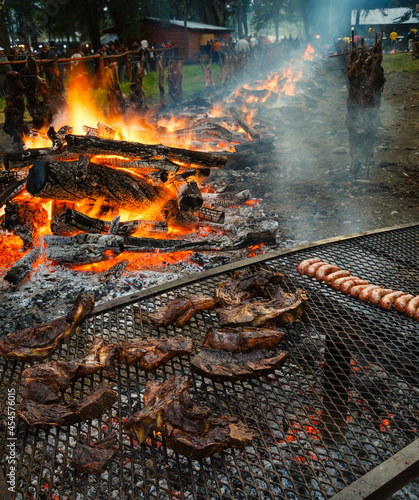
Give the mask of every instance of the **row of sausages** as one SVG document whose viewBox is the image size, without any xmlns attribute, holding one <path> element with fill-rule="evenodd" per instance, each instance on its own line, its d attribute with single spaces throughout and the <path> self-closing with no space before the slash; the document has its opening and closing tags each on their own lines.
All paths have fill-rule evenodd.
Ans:
<svg viewBox="0 0 419 500">
<path fill-rule="evenodd" d="M 415 296 L 410 294 L 406 294 L 402 291 L 397 291 L 377 285 L 373 285 L 361 278 L 352 275 L 349 271 L 341 269 L 337 266 L 323 261 L 319 258 L 312 258 L 302 261 L 297 267 L 298 273 L 315 279 L 320 282 L 324 282 L 335 289 L 366 302 L 379 306 L 385 310 L 390 310 L 393 305 L 397 311 L 415 319 L 419 322 L 419 296 Z"/>
</svg>

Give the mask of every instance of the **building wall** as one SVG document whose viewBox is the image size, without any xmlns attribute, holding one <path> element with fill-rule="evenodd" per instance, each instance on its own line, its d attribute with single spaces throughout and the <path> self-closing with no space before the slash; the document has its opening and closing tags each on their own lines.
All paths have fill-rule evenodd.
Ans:
<svg viewBox="0 0 419 500">
<path fill-rule="evenodd" d="M 185 37 L 184 28 L 179 26 L 173 25 L 167 27 L 155 21 L 149 20 L 144 22 L 142 29 L 142 35 L 150 44 L 154 42 L 160 44 L 168 40 L 178 48 L 178 56 L 181 60 L 185 58 Z M 201 35 L 210 34 L 216 38 L 223 39 L 228 43 L 230 35 L 230 31 L 224 31 L 193 29 L 188 29 L 188 60 L 194 61 L 198 61 L 201 48 Z"/>
</svg>

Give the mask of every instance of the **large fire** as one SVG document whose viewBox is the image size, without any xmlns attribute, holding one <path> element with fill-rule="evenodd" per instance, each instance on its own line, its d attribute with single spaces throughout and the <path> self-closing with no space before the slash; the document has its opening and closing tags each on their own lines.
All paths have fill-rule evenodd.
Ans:
<svg viewBox="0 0 419 500">
<path fill-rule="evenodd" d="M 97 90 L 93 89 L 86 74 L 75 78 L 66 89 L 67 111 L 55 117 L 52 125 L 56 131 L 67 124 L 73 128 L 72 133 L 76 135 L 84 135 L 93 131 L 98 137 L 139 142 L 145 144 L 163 144 L 167 146 L 193 150 L 210 151 L 221 149 L 225 151 L 234 150 L 234 142 L 201 140 L 198 145 L 194 134 L 191 119 L 172 116 L 162 118 L 156 123 L 154 119 L 138 121 L 138 117 L 120 116 L 111 116 L 104 111 L 97 98 Z M 266 80 L 255 85 L 245 85 L 236 90 L 236 96 L 244 96 L 247 103 L 258 102 L 265 102 L 274 95 L 277 100 L 283 95 L 295 95 L 295 85 L 302 75 L 302 71 L 293 68 L 292 63 L 281 73 L 271 73 Z M 81 271 L 102 271 L 123 260 L 129 260 L 128 270 L 149 269 L 155 267 L 161 267 L 168 263 L 187 260 L 192 252 L 161 253 L 155 252 L 142 254 L 124 252 L 116 257 L 104 258 L 103 262 L 76 267 Z M 0 241 L 0 267 L 7 267 L 27 252 L 21 239 L 13 234 L 3 231 Z M 163 199 L 146 209 L 140 210 L 121 208 L 117 211 L 121 222 L 130 221 L 152 221 L 161 220 L 163 207 L 167 200 Z M 166 233 L 151 233 L 147 226 L 140 227 L 131 236 L 138 237 L 169 238 L 180 238 L 184 235 L 193 232 L 198 235 L 207 235 L 212 231 L 204 226 L 190 228 L 173 226 L 169 224 Z M 55 202 L 32 197 L 25 191 L 13 200 L 18 203 L 23 200 L 31 203 L 33 213 L 42 208 L 46 210 L 49 220 L 41 227 L 37 227 L 37 238 L 51 233 L 50 224 Z M 73 208 L 87 216 L 111 222 L 115 216 L 115 211 L 103 210 L 101 199 L 94 203 L 83 201 L 71 204 Z M 139 176 L 138 170 L 123 166 L 129 159 L 122 156 L 108 155 L 98 155 L 90 158 L 90 162 L 106 165 L 118 160 L 114 168 L 124 170 L 135 176 Z M 25 148 L 51 148 L 51 139 L 47 136 L 48 129 L 35 132 L 25 139 Z M 209 117 L 222 117 L 228 114 L 221 104 L 211 110 Z M 242 112 L 248 123 L 252 124 L 255 110 L 244 106 Z M 165 188 L 169 196 L 176 198 L 176 191 L 174 183 L 168 182 Z M 204 180 L 197 175 L 188 178 L 193 180 L 200 186 Z M 250 255 L 258 254 L 259 247 L 250 248 Z M 304 58 L 314 51 L 309 45 Z M 204 185 L 201 192 L 207 192 L 212 189 Z M 231 123 L 221 123 L 226 128 L 231 128 Z M 245 134 L 244 130 L 237 126 L 235 130 Z M 173 160 L 181 166 L 189 166 Z M 4 214 L 4 209 L 0 209 L 0 216 Z M 248 203 L 259 203 L 255 199 Z"/>
</svg>

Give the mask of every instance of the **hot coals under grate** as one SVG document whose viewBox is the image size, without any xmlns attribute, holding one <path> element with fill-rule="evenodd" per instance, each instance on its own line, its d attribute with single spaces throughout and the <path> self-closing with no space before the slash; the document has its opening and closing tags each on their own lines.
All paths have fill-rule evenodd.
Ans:
<svg viewBox="0 0 419 500">
<path fill-rule="evenodd" d="M 296 266 L 303 258 L 317 256 L 373 283 L 419 295 L 418 274 L 419 226 L 371 234 L 296 250 L 277 252 L 274 256 L 252 259 L 244 263 L 246 267 L 271 269 L 286 274 L 283 286 L 288 292 L 303 287 L 309 295 L 309 305 L 302 321 L 288 327 L 286 346 L 290 356 L 283 368 L 268 376 L 248 381 L 217 383 L 192 373 L 187 356 L 173 361 L 149 376 L 133 366 L 118 365 L 117 380 L 113 383 L 120 400 L 100 419 L 65 428 L 29 430 L 18 422 L 16 446 L 16 498 L 99 499 L 103 498 L 268 499 L 328 499 L 416 439 L 419 422 L 419 347 L 419 323 L 393 311 L 385 312 L 374 306 L 361 302 L 297 273 Z M 170 375 L 190 375 L 192 400 L 196 403 L 209 406 L 216 415 L 234 415 L 246 422 L 255 434 L 254 441 L 243 450 L 230 450 L 200 461 L 191 461 L 175 453 L 157 436 L 140 446 L 121 431 L 124 419 L 142 407 L 142 396 L 146 382 L 151 379 L 166 380 Z M 135 337 L 186 335 L 193 338 L 198 349 L 209 324 L 218 325 L 214 311 L 199 312 L 185 328 L 171 327 L 157 331 L 148 324 L 147 313 L 181 293 L 212 293 L 217 283 L 226 279 L 232 273 L 232 266 L 226 266 L 183 282 L 137 294 L 131 301 L 103 307 L 86 324 L 80 335 L 62 348 L 57 357 L 71 359 L 84 353 L 95 335 L 112 342 L 129 340 Z M 95 441 L 106 436 L 113 429 L 119 433 L 120 453 L 104 474 L 85 476 L 75 473 L 69 464 L 76 442 L 82 434 Z M 16 403 L 21 399 L 21 373 L 26 366 L 22 362 L 1 360 L 1 392 L 0 447 L 6 472 L 9 438 L 6 423 L 8 389 L 16 389 Z M 88 393 L 102 381 L 103 373 L 76 381 L 65 396 L 76 401 Z"/>
</svg>

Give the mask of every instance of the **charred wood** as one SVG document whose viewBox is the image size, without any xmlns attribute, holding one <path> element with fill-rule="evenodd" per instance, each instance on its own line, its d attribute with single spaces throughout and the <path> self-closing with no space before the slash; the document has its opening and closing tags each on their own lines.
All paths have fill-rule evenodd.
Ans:
<svg viewBox="0 0 419 500">
<path fill-rule="evenodd" d="M 74 204 L 58 201 L 54 201 L 52 204 L 51 222 L 50 223 L 51 232 L 55 235 L 62 236 L 71 236 L 74 232 L 74 227 L 71 225 L 66 223 L 66 211 L 72 208 Z M 88 232 L 94 232 L 93 230 Z"/>
<path fill-rule="evenodd" d="M 96 137 L 91 137 L 72 135 L 66 135 L 67 146 L 69 151 L 81 154 L 110 155 L 110 154 L 145 160 L 163 157 L 168 158 L 172 161 L 179 161 L 202 165 L 205 167 L 223 167 L 227 161 L 227 157 L 210 153 L 189 150 L 164 146 L 160 144 L 154 145 L 149 145 L 135 142 L 108 140 Z"/>
<path fill-rule="evenodd" d="M 143 208 L 150 205 L 163 195 L 163 191 L 152 186 L 140 177 L 122 170 L 105 167 L 90 163 L 86 166 L 78 162 L 61 162 L 38 159 L 29 171 L 26 187 L 29 193 L 40 198 L 74 202 L 84 200 L 96 201 L 101 198 L 105 204 L 131 209 L 136 208 Z"/>
<path fill-rule="evenodd" d="M 228 207 L 242 204 L 250 199 L 251 195 L 249 190 L 245 190 L 238 193 L 225 192 L 221 193 L 202 193 L 203 200 L 206 205 L 221 207 Z"/>
<path fill-rule="evenodd" d="M 83 233 L 80 233 L 73 236 L 62 236 L 48 235 L 43 238 L 47 246 L 44 251 L 45 258 L 56 262 L 85 264 L 97 262 L 104 260 L 104 252 L 116 255 L 123 251 L 124 241 L 122 237 L 114 235 L 110 235 Z"/>
<path fill-rule="evenodd" d="M 119 278 L 126 270 L 129 264 L 129 260 L 122 260 L 114 265 L 110 268 L 95 275 L 98 280 L 98 281 L 103 282 L 111 278 Z"/>
<path fill-rule="evenodd" d="M 24 179 L 20 179 L 10 182 L 9 185 L 0 192 L 0 209 L 6 204 L 11 201 L 17 196 L 25 190 L 26 184 L 26 177 L 22 178 Z"/>
<path fill-rule="evenodd" d="M 243 114 L 238 108 L 233 106 L 229 108 L 229 111 L 231 115 L 235 121 L 246 133 L 250 135 L 252 139 L 259 139 L 260 135 L 254 128 L 247 120 Z"/>
<path fill-rule="evenodd" d="M 217 251 L 221 249 L 219 242 L 211 240 L 203 241 L 182 241 L 176 240 L 147 238 L 129 237 L 131 236 L 125 238 L 125 251 L 144 252 L 151 252 L 158 249 L 162 252 L 171 252 L 195 250 L 208 251 Z"/>
<path fill-rule="evenodd" d="M 187 211 L 192 211 L 200 208 L 203 204 L 203 200 L 201 192 L 197 184 L 194 180 L 190 180 L 181 184 L 177 185 L 176 190 L 177 197 L 180 210 Z"/>
<path fill-rule="evenodd" d="M 29 248 L 38 234 L 39 228 L 43 227 L 48 223 L 49 217 L 47 210 L 45 208 L 41 207 L 34 212 L 33 205 L 29 202 L 24 202 L 18 203 L 11 201 L 6 204 L 4 218 L 1 224 L 1 228 L 12 232 L 21 238 L 23 241 L 25 249 Z"/>
<path fill-rule="evenodd" d="M 202 206 L 195 214 L 199 220 L 212 222 L 218 224 L 224 224 L 225 220 L 225 211 L 221 210 L 214 209 L 209 207 Z"/>
<path fill-rule="evenodd" d="M 51 155 L 60 154 L 62 150 L 57 150 L 52 147 L 50 148 L 33 148 L 22 151 L 15 152 L 13 151 L 5 151 L 3 154 L 3 164 L 6 170 L 15 170 L 20 169 L 31 166 L 37 159 Z"/>
<path fill-rule="evenodd" d="M 131 169 L 159 170 L 176 173 L 179 169 L 180 166 L 166 158 L 159 158 L 144 160 L 133 160 L 117 158 L 93 157 L 91 161 L 100 165 L 122 168 Z"/>
<path fill-rule="evenodd" d="M 111 224 L 110 222 L 90 217 L 72 208 L 67 208 L 65 215 L 65 222 L 67 226 L 89 233 L 109 233 Z M 123 236 L 131 235 L 139 229 L 146 231 L 157 232 L 167 232 L 167 221 L 156 221 L 134 220 L 120 223 L 116 234 Z"/>
<path fill-rule="evenodd" d="M 39 247 L 35 247 L 28 252 L 22 257 L 13 264 L 4 277 L 5 280 L 15 285 L 19 284 L 22 281 L 28 276 L 33 269 L 33 265 L 36 261 L 40 255 L 40 251 Z"/>
<path fill-rule="evenodd" d="M 244 153 L 247 154 L 247 152 L 252 151 L 257 154 L 264 153 L 275 149 L 274 141 L 276 137 L 272 134 L 264 134 L 262 137 L 256 140 L 243 143 L 239 145 L 235 145 L 235 150 L 240 153 Z"/>
</svg>

